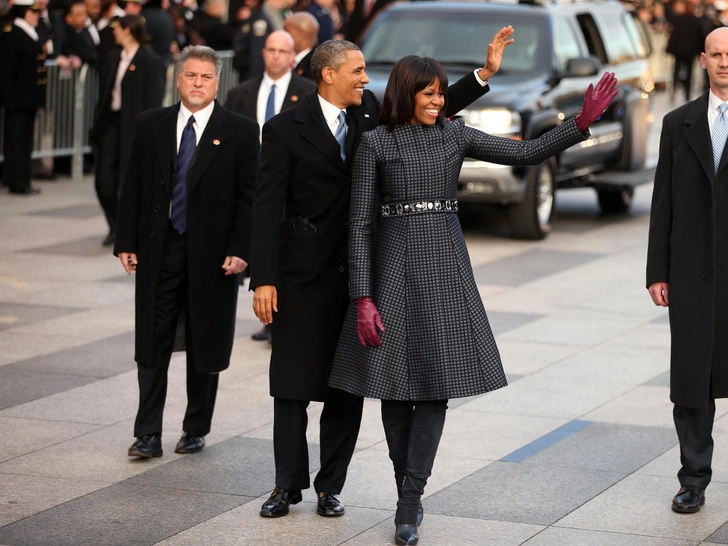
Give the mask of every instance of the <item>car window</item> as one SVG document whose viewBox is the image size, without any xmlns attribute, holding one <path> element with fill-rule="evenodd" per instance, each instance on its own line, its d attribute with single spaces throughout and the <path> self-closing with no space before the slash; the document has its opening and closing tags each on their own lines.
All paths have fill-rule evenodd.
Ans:
<svg viewBox="0 0 728 546">
<path fill-rule="evenodd" d="M 393 63 L 403 56 L 413 54 L 434 58 L 444 65 L 483 66 L 488 41 L 499 29 L 515 22 L 493 13 L 473 14 L 451 13 L 415 13 L 411 11 L 394 14 L 385 14 L 379 18 L 364 39 L 362 51 L 369 65 L 380 63 Z M 501 64 L 500 74 L 505 75 L 542 73 L 544 66 L 550 66 L 550 33 L 543 18 L 518 17 L 516 41 L 507 49 Z"/>
<path fill-rule="evenodd" d="M 577 14 L 577 21 L 580 27 L 588 48 L 589 54 L 595 56 L 603 64 L 608 64 L 609 60 L 607 54 L 603 41 L 596 23 L 591 14 L 587 13 Z"/>
<path fill-rule="evenodd" d="M 554 20 L 554 45 L 559 67 L 564 70 L 566 69 L 568 60 L 574 58 L 583 56 L 575 31 L 570 21 L 559 17 Z"/>
<path fill-rule="evenodd" d="M 649 36 L 643 22 L 635 18 L 630 12 L 624 12 L 621 16 L 624 25 L 631 39 L 633 47 L 638 58 L 645 59 L 650 55 L 650 47 Z"/>
<path fill-rule="evenodd" d="M 594 15 L 603 36 L 609 37 L 605 42 L 607 53 L 611 63 L 616 64 L 631 61 L 637 58 L 638 54 L 634 47 L 632 39 L 627 32 L 625 26 L 624 21 L 621 16 L 624 15 L 624 11 L 607 11 L 597 10 Z"/>
</svg>

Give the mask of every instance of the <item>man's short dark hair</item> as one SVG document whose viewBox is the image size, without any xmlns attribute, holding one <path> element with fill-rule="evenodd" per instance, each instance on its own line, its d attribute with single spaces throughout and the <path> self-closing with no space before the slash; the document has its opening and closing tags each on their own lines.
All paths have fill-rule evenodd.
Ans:
<svg viewBox="0 0 728 546">
<path fill-rule="evenodd" d="M 409 122 L 414 116 L 415 95 L 437 80 L 440 92 L 446 93 L 448 82 L 446 73 L 442 66 L 434 59 L 413 55 L 409 55 L 402 58 L 395 64 L 389 77 L 383 100 L 382 108 L 378 123 L 387 125 L 390 132 L 398 125 Z M 437 118 L 437 124 L 443 125 L 446 101 Z"/>
<path fill-rule="evenodd" d="M 337 71 L 348 61 L 347 51 L 360 51 L 360 48 L 354 43 L 344 40 L 327 40 L 318 46 L 315 50 L 311 60 L 311 69 L 316 83 L 319 84 L 322 79 L 322 71 L 325 67 L 329 67 Z"/>
<path fill-rule="evenodd" d="M 80 4 L 85 6 L 85 4 L 83 0 L 69 0 L 65 5 L 64 14 L 64 18 L 68 16 L 72 11 L 73 7 Z"/>
</svg>

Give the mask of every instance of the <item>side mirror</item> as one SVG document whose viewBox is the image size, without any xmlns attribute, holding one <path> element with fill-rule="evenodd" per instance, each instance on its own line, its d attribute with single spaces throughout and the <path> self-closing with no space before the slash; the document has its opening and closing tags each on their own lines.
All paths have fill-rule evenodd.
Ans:
<svg viewBox="0 0 728 546">
<path fill-rule="evenodd" d="M 596 75 L 599 73 L 600 63 L 595 57 L 580 57 L 569 59 L 567 62 L 566 70 L 560 75 L 563 77 L 587 77 Z"/>
</svg>

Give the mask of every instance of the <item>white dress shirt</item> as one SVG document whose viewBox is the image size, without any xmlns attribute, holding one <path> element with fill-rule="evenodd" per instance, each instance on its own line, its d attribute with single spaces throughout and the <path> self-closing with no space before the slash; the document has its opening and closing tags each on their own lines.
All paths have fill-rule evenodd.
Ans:
<svg viewBox="0 0 728 546">
<path fill-rule="evenodd" d="M 274 115 L 280 113 L 291 79 L 291 71 L 289 70 L 286 74 L 277 80 L 274 80 L 265 72 L 258 92 L 256 110 L 257 121 L 259 125 L 260 133 L 260 137 L 262 140 L 262 129 L 265 122 L 265 117 L 268 99 L 272 85 L 276 84 L 276 89 L 274 107 Z"/>
<path fill-rule="evenodd" d="M 194 113 L 195 122 L 192 124 L 196 134 L 196 144 L 199 144 L 202 135 L 214 109 L 215 103 L 214 100 L 206 107 Z M 180 107 L 178 115 L 176 136 L 177 144 L 177 151 L 179 151 L 179 147 L 181 142 L 182 134 L 190 116 L 194 115 L 184 105 L 180 103 Z"/>
<path fill-rule="evenodd" d="M 138 50 L 139 46 L 138 45 L 128 54 L 126 49 L 122 49 L 120 56 L 120 60 L 115 79 L 115 83 L 112 90 L 111 111 L 117 111 L 121 110 L 122 104 L 121 83 L 127 70 Z"/>
<path fill-rule="evenodd" d="M 90 18 L 87 18 L 85 26 L 88 30 L 95 45 L 98 46 L 100 42 L 100 37 L 97 29 Z"/>
<path fill-rule="evenodd" d="M 318 97 L 326 123 L 334 136 L 335 136 L 339 121 L 338 117 L 340 112 L 343 111 L 346 113 L 346 109 L 342 110 L 324 99 L 323 99 L 319 93 Z"/>
<path fill-rule="evenodd" d="M 720 113 L 719 106 L 725 102 L 723 101 L 713 94 L 712 89 L 709 93 L 709 102 L 707 116 L 708 114 L 708 121 L 710 134 L 712 137 L 714 123 Z"/>
</svg>

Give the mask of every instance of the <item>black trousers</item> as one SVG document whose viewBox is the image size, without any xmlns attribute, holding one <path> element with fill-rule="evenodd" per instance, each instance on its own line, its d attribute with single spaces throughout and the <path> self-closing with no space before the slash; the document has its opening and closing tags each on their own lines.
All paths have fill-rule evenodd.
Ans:
<svg viewBox="0 0 728 546">
<path fill-rule="evenodd" d="M 714 444 L 712 437 L 712 431 L 715 413 L 715 402 L 712 398 L 708 409 L 698 408 L 688 408 L 676 405 L 674 406 L 673 415 L 680 446 L 682 468 L 678 471 L 678 477 L 681 485 L 694 485 L 706 489 L 711 480 L 712 472 L 711 464 Z"/>
<path fill-rule="evenodd" d="M 315 492 L 325 492 L 339 494 L 343 488 L 349 464 L 353 455 L 359 431 L 363 409 L 363 398 L 332 388 L 330 398 L 325 402 L 320 421 L 320 468 L 314 481 Z M 310 487 L 308 447 L 306 437 L 306 431 L 308 422 L 307 409 L 309 402 L 274 398 L 274 450 L 276 470 L 276 486 L 284 490 L 297 491 Z"/>
<path fill-rule="evenodd" d="M 167 375 L 174 342 L 179 314 L 186 308 L 187 282 L 187 252 L 186 237 L 177 233 L 170 225 L 166 232 L 162 263 L 157 286 L 157 296 L 155 304 L 154 345 L 154 355 L 150 365 L 138 365 L 138 377 L 140 392 L 139 406 L 134 429 L 135 437 L 162 433 L 163 413 L 168 381 Z M 219 374 L 197 373 L 195 367 L 196 356 L 192 352 L 191 344 L 187 344 L 187 395 L 188 403 L 182 429 L 191 436 L 204 436 L 210 431 L 217 391 Z"/>
<path fill-rule="evenodd" d="M 676 55 L 673 72 L 673 97 L 676 95 L 678 86 L 682 86 L 685 94 L 685 100 L 689 102 L 692 83 L 692 73 L 694 61 L 694 57 L 677 57 Z"/>
<path fill-rule="evenodd" d="M 120 114 L 112 111 L 107 117 L 107 122 L 99 133 L 96 154 L 95 187 L 98 199 L 104 213 L 111 232 L 115 232 L 119 201 L 120 187 L 119 175 L 120 171 Z"/>
<path fill-rule="evenodd" d="M 21 191 L 30 187 L 31 159 L 33 144 L 34 125 L 37 109 L 5 108 L 5 115 L 3 180 L 10 190 Z"/>
</svg>

